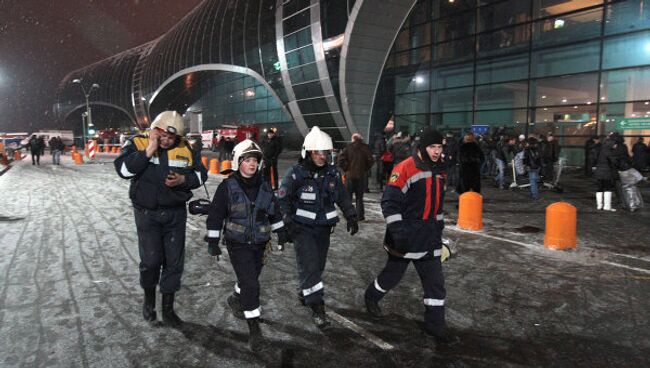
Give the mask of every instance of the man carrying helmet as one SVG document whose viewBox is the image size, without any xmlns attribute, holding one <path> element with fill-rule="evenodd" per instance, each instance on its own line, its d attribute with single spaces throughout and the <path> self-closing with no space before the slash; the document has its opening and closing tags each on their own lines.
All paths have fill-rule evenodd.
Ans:
<svg viewBox="0 0 650 368">
<path fill-rule="evenodd" d="M 409 263 L 413 263 L 420 277 L 424 291 L 424 327 L 425 333 L 434 337 L 437 343 L 451 343 L 455 339 L 446 331 L 444 314 L 445 290 L 441 262 L 442 251 L 443 209 L 446 164 L 442 162 L 443 136 L 436 130 L 426 126 L 421 135 L 418 149 L 412 156 L 398 164 L 393 170 L 383 195 L 381 205 L 387 226 L 384 242 L 384 247 L 388 257 L 386 265 L 379 275 L 367 288 L 365 294 L 365 302 L 367 310 L 372 317 L 379 319 L 384 316 L 378 304 L 388 291 L 399 283 Z"/>
<path fill-rule="evenodd" d="M 179 114 L 175 111 L 164 111 L 157 116 L 153 122 L 148 136 L 137 136 L 124 142 L 122 154 L 114 161 L 115 168 L 119 176 L 131 181 L 129 195 L 133 205 L 138 238 L 140 259 L 140 283 L 145 293 L 143 308 L 143 316 L 146 321 L 156 321 L 155 294 L 158 283 L 162 294 L 162 316 L 165 323 L 177 327 L 183 323 L 174 310 L 174 295 L 180 288 L 184 264 L 185 237 L 187 212 L 186 203 L 192 196 L 191 190 L 197 188 L 207 180 L 207 172 L 201 163 L 200 152 L 193 151 L 184 138 L 184 124 Z"/>
<path fill-rule="evenodd" d="M 353 236 L 358 230 L 357 217 L 339 173 L 335 166 L 328 164 L 328 155 L 333 148 L 331 137 L 316 126 L 305 137 L 299 162 L 289 169 L 278 192 L 285 223 L 290 229 L 294 241 L 300 284 L 299 296 L 303 304 L 311 308 L 314 322 L 319 328 L 326 328 L 329 324 L 324 308 L 322 274 L 325 267 L 332 229 L 339 220 L 335 204 L 342 210 L 347 222 L 347 229 Z"/>
<path fill-rule="evenodd" d="M 234 147 L 232 169 L 235 173 L 220 183 L 208 212 L 207 225 L 208 233 L 207 238 L 209 255 L 220 256 L 219 240 L 223 236 L 237 280 L 234 287 L 234 291 L 227 301 L 235 317 L 246 320 L 249 327 L 249 343 L 252 350 L 259 349 L 263 339 L 258 321 L 261 314 L 259 277 L 263 264 L 263 258 L 267 244 L 270 240 L 272 231 L 278 234 L 279 250 L 291 239 L 283 223 L 279 205 L 268 182 L 260 172 L 263 154 L 259 146 L 248 138 Z"/>
</svg>

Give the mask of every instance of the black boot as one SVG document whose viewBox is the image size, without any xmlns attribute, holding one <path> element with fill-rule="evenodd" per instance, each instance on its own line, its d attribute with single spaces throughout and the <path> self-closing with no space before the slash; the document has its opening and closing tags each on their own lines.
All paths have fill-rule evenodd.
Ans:
<svg viewBox="0 0 650 368">
<path fill-rule="evenodd" d="M 157 317 L 155 305 L 156 303 L 156 287 L 152 288 L 144 288 L 144 298 L 143 309 L 142 311 L 144 320 L 149 322 L 156 321 Z"/>
<path fill-rule="evenodd" d="M 309 306 L 312 310 L 312 317 L 314 322 L 319 329 L 326 329 L 330 324 L 329 320 L 325 312 L 324 303 L 319 304 L 314 304 Z"/>
<path fill-rule="evenodd" d="M 383 313 L 377 302 L 366 296 L 364 299 L 365 299 L 365 304 L 367 311 L 373 319 L 382 319 L 383 317 Z"/>
<path fill-rule="evenodd" d="M 240 295 L 238 294 L 232 293 L 227 299 L 228 306 L 229 306 L 234 317 L 238 319 L 242 320 L 245 318 L 244 313 L 241 306 L 241 302 Z"/>
<path fill-rule="evenodd" d="M 260 327 L 259 322 L 259 318 L 252 318 L 246 320 L 249 328 L 249 346 L 251 350 L 256 351 L 260 350 L 262 346 L 264 339 Z"/>
<path fill-rule="evenodd" d="M 298 293 L 298 297 L 299 301 L 302 306 L 306 306 L 305 299 L 302 293 L 302 291 L 299 291 Z"/>
<path fill-rule="evenodd" d="M 183 322 L 174 311 L 174 293 L 168 293 L 170 294 L 162 293 L 162 309 L 163 321 L 167 324 L 173 327 L 177 327 L 181 326 Z"/>
</svg>

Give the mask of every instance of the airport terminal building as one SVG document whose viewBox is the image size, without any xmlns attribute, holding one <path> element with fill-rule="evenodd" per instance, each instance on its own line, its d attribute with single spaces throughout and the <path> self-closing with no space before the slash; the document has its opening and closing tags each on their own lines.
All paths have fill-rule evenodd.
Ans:
<svg viewBox="0 0 650 368">
<path fill-rule="evenodd" d="M 407 128 L 413 133 L 426 124 L 457 133 L 473 129 L 480 131 L 505 126 L 515 134 L 556 134 L 570 162 L 581 162 L 583 144 L 589 136 L 617 129 L 628 136 L 650 134 L 650 50 L 650 4 L 645 0 L 233 0 L 206 0 L 166 33 L 148 43 L 70 73 L 61 83 L 55 110 L 64 125 L 78 129 L 87 103 L 77 80 L 88 87 L 95 83 L 101 86 L 90 97 L 95 124 L 147 127 L 159 112 L 170 109 L 200 116 L 204 130 L 226 124 L 259 124 L 277 126 L 291 145 L 316 124 L 342 145 L 357 131 L 370 140 L 393 117 L 396 126 Z"/>
</svg>

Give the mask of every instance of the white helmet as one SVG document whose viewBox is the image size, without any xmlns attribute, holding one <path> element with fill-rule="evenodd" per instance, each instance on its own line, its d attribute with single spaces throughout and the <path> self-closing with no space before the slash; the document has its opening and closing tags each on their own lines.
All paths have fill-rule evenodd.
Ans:
<svg viewBox="0 0 650 368">
<path fill-rule="evenodd" d="M 253 141 L 249 139 L 245 139 L 245 140 L 237 144 L 234 148 L 232 154 L 233 158 L 231 168 L 233 171 L 237 171 L 239 166 L 239 162 L 245 158 L 249 156 L 253 156 L 257 157 L 258 161 L 258 172 L 262 166 L 263 158 L 263 153 L 261 149 L 258 144 Z"/>
<path fill-rule="evenodd" d="M 151 129 L 158 128 L 164 131 L 175 134 L 179 136 L 184 136 L 184 123 L 179 113 L 175 111 L 163 111 L 157 116 L 151 125 Z"/>
<path fill-rule="evenodd" d="M 314 126 L 311 130 L 305 137 L 301 152 L 301 155 L 303 159 L 307 157 L 307 151 L 332 150 L 333 146 L 331 137 L 326 133 L 320 130 L 318 126 Z"/>
</svg>

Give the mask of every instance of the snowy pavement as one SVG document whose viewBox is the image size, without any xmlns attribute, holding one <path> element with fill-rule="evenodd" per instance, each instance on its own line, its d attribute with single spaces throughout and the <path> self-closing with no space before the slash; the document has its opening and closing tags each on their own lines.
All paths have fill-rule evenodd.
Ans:
<svg viewBox="0 0 650 368">
<path fill-rule="evenodd" d="M 412 266 L 398 287 L 391 291 L 381 303 L 388 316 L 381 322 L 372 321 L 364 312 L 363 291 L 381 269 L 386 259 L 380 245 L 384 230 L 377 192 L 367 195 L 366 219 L 357 235 L 351 238 L 340 225 L 334 233 L 324 280 L 327 306 L 336 325 L 324 334 L 312 325 L 309 311 L 298 304 L 296 263 L 292 248 L 271 254 L 262 274 L 263 331 L 271 347 L 263 353 L 252 353 L 247 346 L 247 326 L 232 316 L 225 302 L 233 287 L 234 277 L 227 255 L 219 262 L 208 255 L 202 238 L 205 232 L 204 217 L 189 216 L 184 285 L 177 296 L 179 314 L 188 323 L 180 330 L 146 324 L 141 317 L 142 292 L 138 283 L 138 248 L 132 210 L 127 194 L 128 182 L 117 177 L 107 155 L 100 157 L 106 164 L 76 166 L 64 155 L 61 166 L 52 166 L 47 155 L 38 167 L 23 159 L 0 178 L 0 366 L 69 367 L 305 367 L 313 367 L 548 366 L 561 367 L 648 366 L 650 362 L 650 234 L 649 209 L 633 214 L 622 212 L 607 214 L 595 211 L 591 192 L 578 190 L 580 181 L 569 182 L 564 194 L 544 192 L 542 201 L 528 201 L 526 193 L 485 189 L 485 231 L 472 234 L 455 228 L 455 194 L 448 195 L 446 235 L 454 240 L 459 254 L 445 264 L 447 320 L 451 329 L 460 336 L 461 343 L 451 348 L 438 348 L 419 331 L 423 308 L 419 280 Z M 563 252 L 543 248 L 544 207 L 561 199 L 578 206 L 578 250 Z M 218 183 L 212 176 L 207 184 L 212 195 Z M 195 192 L 197 197 L 206 197 L 202 187 Z"/>
</svg>

